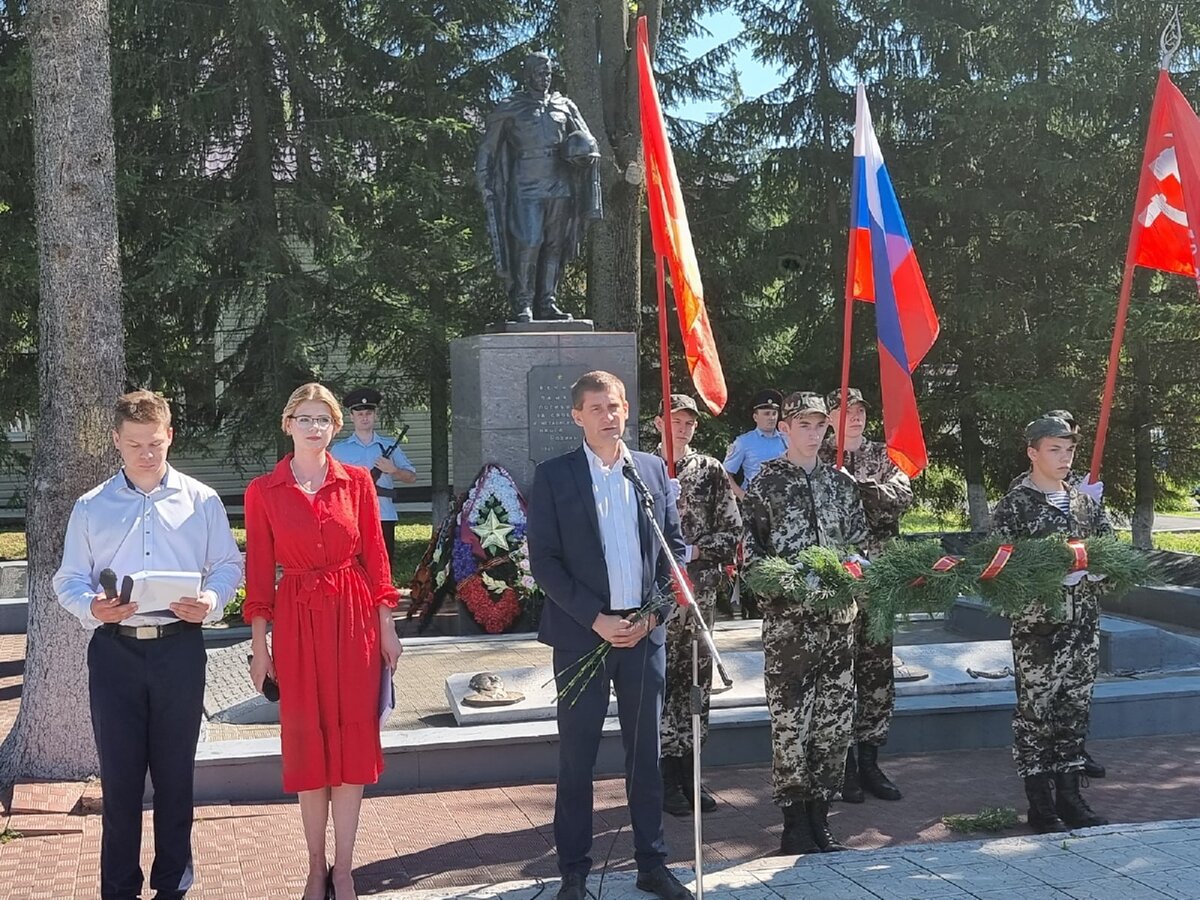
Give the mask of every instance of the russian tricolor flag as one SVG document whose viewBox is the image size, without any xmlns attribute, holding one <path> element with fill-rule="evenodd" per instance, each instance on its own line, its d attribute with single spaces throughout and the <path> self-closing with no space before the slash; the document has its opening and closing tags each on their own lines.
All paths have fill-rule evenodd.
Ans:
<svg viewBox="0 0 1200 900">
<path fill-rule="evenodd" d="M 924 469 L 928 462 L 911 376 L 938 336 L 939 325 L 874 131 L 863 85 L 858 84 L 847 282 L 847 301 L 860 300 L 875 303 L 885 438 L 891 460 L 911 478 Z"/>
</svg>

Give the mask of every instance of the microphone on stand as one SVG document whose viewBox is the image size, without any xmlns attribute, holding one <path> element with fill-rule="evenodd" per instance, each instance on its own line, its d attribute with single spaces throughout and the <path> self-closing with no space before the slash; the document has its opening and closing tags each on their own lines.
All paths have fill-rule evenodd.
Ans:
<svg viewBox="0 0 1200 900">
<path fill-rule="evenodd" d="M 626 456 L 622 470 L 624 477 L 631 482 L 639 496 L 644 502 L 651 497 L 650 490 L 641 477 L 631 457 Z"/>
<path fill-rule="evenodd" d="M 117 587 L 117 578 L 115 572 L 110 568 L 104 568 L 99 575 L 99 582 L 103 590 L 107 600 L 112 600 L 117 599 L 118 594 Z"/>
</svg>

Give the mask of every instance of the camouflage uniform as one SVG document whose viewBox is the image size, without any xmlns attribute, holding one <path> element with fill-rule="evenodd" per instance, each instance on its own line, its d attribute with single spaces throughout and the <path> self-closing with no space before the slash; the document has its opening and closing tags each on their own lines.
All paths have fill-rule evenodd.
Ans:
<svg viewBox="0 0 1200 900">
<path fill-rule="evenodd" d="M 847 750 L 851 740 L 853 709 L 853 639 L 856 607 L 831 614 L 786 604 L 779 598 L 764 597 L 763 604 L 764 679 L 772 726 L 774 803 L 784 806 L 811 799 L 830 800 L 841 788 Z M 743 507 L 746 565 L 771 556 L 792 557 L 811 545 L 829 546 L 845 553 L 867 539 L 866 520 L 854 479 L 820 462 L 810 475 L 783 457 L 765 462 L 749 489 Z"/>
<path fill-rule="evenodd" d="M 697 548 L 698 557 L 686 566 L 696 600 L 708 624 L 712 626 L 718 592 L 725 581 L 724 567 L 733 561 L 742 526 L 738 506 L 721 462 L 710 456 L 691 451 L 676 464 L 676 475 L 681 487 L 677 503 L 684 540 Z M 692 635 L 695 629 L 691 615 L 682 609 L 668 620 L 666 644 L 666 685 L 662 711 L 661 752 L 663 756 L 690 757 L 692 750 L 692 728 L 690 694 L 692 679 Z M 699 672 L 702 689 L 701 744 L 707 739 L 712 675 L 712 659 L 702 652 Z M 656 452 L 663 455 L 661 445 Z"/>
<path fill-rule="evenodd" d="M 858 451 L 845 451 L 843 464 L 857 482 L 866 517 L 869 535 L 864 545 L 868 558 L 874 559 L 887 541 L 898 536 L 900 518 L 914 500 L 909 478 L 890 460 L 885 443 L 864 440 Z M 863 609 L 858 617 L 855 630 L 855 673 L 856 707 L 854 726 L 854 742 L 880 746 L 886 743 L 895 702 L 893 666 L 893 641 L 890 634 L 884 641 L 874 642 L 867 637 L 869 618 Z M 836 441 L 827 441 L 821 452 L 821 459 L 831 464 L 836 460 Z"/>
<path fill-rule="evenodd" d="M 1014 716 L 1014 755 L 1019 776 L 1080 771 L 1084 766 L 1083 748 L 1089 722 L 1092 691 L 1099 665 L 1099 587 L 1085 578 L 1073 587 L 1064 587 L 1064 616 L 1056 618 L 1040 603 L 1012 620 L 1012 642 L 1017 685 L 1017 704 Z M 992 515 L 992 533 L 1006 539 L 1039 538 L 1057 534 L 1077 539 L 1112 533 L 1112 528 L 1102 508 L 1088 497 L 1068 485 L 1070 516 L 1053 506 L 1042 491 L 1027 478 L 996 505 Z"/>
<path fill-rule="evenodd" d="M 1077 473 L 1073 469 L 1068 472 L 1064 482 L 1071 487 L 1078 487 L 1085 479 L 1087 473 Z M 1024 473 L 1012 479 L 1008 487 L 1009 492 L 1013 491 L 1020 487 L 1031 474 L 1031 470 L 1027 469 Z"/>
</svg>

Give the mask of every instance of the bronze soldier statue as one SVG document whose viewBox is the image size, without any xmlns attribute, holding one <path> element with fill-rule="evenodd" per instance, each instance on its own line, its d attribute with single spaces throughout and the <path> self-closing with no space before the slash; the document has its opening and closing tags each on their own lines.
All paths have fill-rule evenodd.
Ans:
<svg viewBox="0 0 1200 900">
<path fill-rule="evenodd" d="M 574 102 L 550 89 L 552 66 L 549 56 L 535 52 L 524 63 L 524 87 L 500 104 L 489 117 L 476 160 L 476 178 L 484 200 L 489 234 L 499 275 L 504 279 L 511 305 L 511 321 L 568 320 L 573 317 L 558 306 L 556 296 L 565 265 L 578 255 L 590 221 L 602 217 L 597 144 Z"/>
</svg>

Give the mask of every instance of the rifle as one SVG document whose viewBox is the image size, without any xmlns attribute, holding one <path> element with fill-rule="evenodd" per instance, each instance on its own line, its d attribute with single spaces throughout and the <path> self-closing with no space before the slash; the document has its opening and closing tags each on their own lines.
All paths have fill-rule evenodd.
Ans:
<svg viewBox="0 0 1200 900">
<path fill-rule="evenodd" d="M 386 448 L 382 454 L 383 458 L 390 460 L 395 451 L 403 441 L 409 430 L 409 425 L 405 424 L 402 427 L 396 439 L 390 447 Z M 378 480 L 383 474 L 382 470 L 376 466 L 372 466 L 370 473 L 373 483 L 377 484 Z M 395 487 L 392 487 L 390 499 L 395 500 Z M 377 485 L 377 492 L 380 490 Z"/>
</svg>

